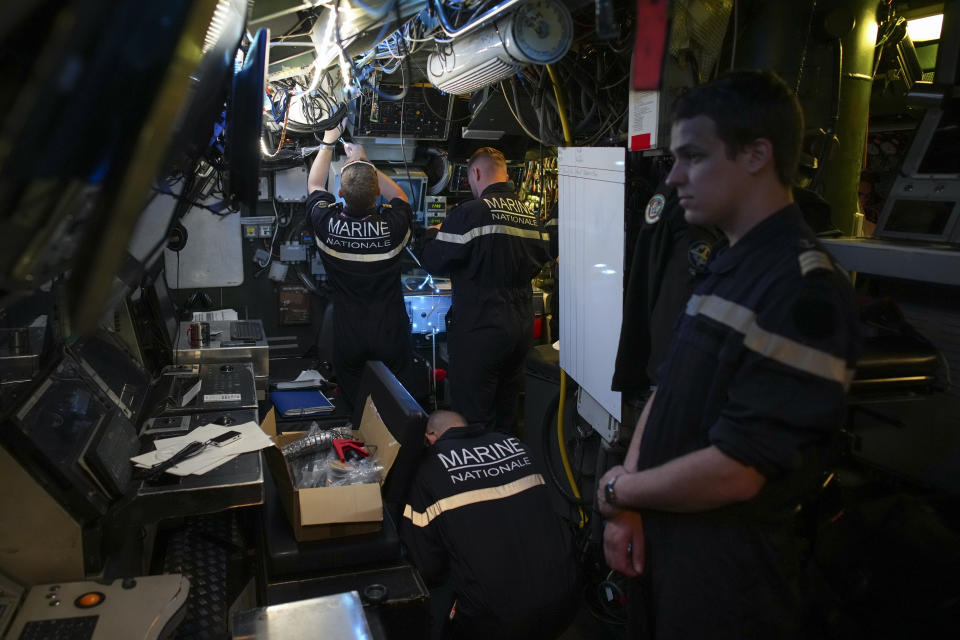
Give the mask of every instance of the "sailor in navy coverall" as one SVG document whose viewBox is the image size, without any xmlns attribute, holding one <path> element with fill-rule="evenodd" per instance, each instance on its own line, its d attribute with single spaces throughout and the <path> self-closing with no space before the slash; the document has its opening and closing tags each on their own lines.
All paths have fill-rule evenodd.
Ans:
<svg viewBox="0 0 960 640">
<path fill-rule="evenodd" d="M 517 197 L 513 183 L 509 180 L 503 155 L 493 148 L 483 148 L 473 153 L 468 166 L 468 180 L 475 199 L 454 208 L 439 228 L 427 229 L 422 259 L 423 266 L 434 275 L 451 275 L 454 300 L 448 318 L 449 377 L 453 406 L 472 423 L 480 423 L 506 431 L 512 430 L 516 422 L 523 361 L 532 342 L 533 320 L 531 281 L 549 259 L 548 240 L 538 220 Z"/>
<path fill-rule="evenodd" d="M 789 188 L 799 150 L 802 122 L 799 103 L 783 82 L 770 72 L 735 72 L 692 90 L 677 102 L 671 140 L 675 163 L 669 177 L 690 224 L 715 224 L 727 237 L 716 246 L 679 322 L 666 360 L 657 371 L 659 385 L 641 416 L 623 466 L 610 469 L 598 483 L 598 506 L 607 519 L 604 535 L 605 556 L 610 567 L 632 577 L 641 573 L 648 592 L 644 602 L 632 602 L 635 611 L 646 605 L 650 629 L 657 640 L 688 638 L 796 638 L 803 633 L 798 587 L 798 552 L 792 520 L 801 496 L 817 486 L 825 459 L 843 420 L 845 395 L 858 351 L 857 321 L 850 282 L 815 238 L 792 199 Z"/>
<path fill-rule="evenodd" d="M 430 446 L 424 451 L 400 525 L 400 535 L 412 560 L 428 583 L 449 579 L 456 599 L 455 612 L 444 637 L 458 639 L 532 640 L 555 638 L 572 621 L 578 599 L 577 572 L 570 527 L 553 511 L 545 482 L 529 451 L 515 436 L 487 430 L 481 425 L 468 425 L 462 415 L 440 410 L 431 415 L 424 434 Z"/>
<path fill-rule="evenodd" d="M 307 207 L 320 255 L 327 273 L 333 306 L 333 364 L 341 386 L 341 395 L 349 407 L 357 403 L 355 396 L 363 366 L 367 360 L 381 360 L 408 386 L 413 357 L 409 318 L 406 312 L 401 286 L 400 255 L 410 239 L 412 212 L 403 190 L 392 180 L 366 161 L 362 146 L 348 143 L 344 146 L 350 161 L 342 168 L 340 193 L 346 205 L 338 205 L 333 194 L 324 189 L 334 144 L 326 142 L 327 137 L 338 138 L 340 130 L 334 129 L 325 134 L 325 143 L 318 152 L 308 178 L 309 195 Z M 375 208 L 376 197 L 382 194 L 389 203 Z"/>
</svg>

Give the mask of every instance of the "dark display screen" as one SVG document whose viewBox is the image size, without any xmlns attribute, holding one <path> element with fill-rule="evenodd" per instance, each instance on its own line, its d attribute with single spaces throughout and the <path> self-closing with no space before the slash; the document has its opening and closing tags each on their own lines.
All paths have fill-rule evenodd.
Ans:
<svg viewBox="0 0 960 640">
<path fill-rule="evenodd" d="M 15 422 L 19 431 L 30 444 L 35 462 L 47 471 L 64 506 L 82 520 L 101 514 L 107 509 L 108 498 L 101 490 L 85 468 L 84 456 L 105 423 L 113 414 L 111 408 L 104 404 L 79 367 L 71 358 L 66 357 L 20 411 Z"/>
<path fill-rule="evenodd" d="M 900 233 L 905 233 L 929 235 L 934 239 L 939 239 L 946 232 L 952 211 L 956 207 L 956 202 L 942 201 L 914 200 L 897 199 L 883 228 L 884 231 Z"/>
<path fill-rule="evenodd" d="M 960 144 L 960 110 L 946 111 L 940 119 L 919 166 L 918 173 L 924 175 L 949 175 L 960 174 L 960 153 L 956 152 Z"/>
</svg>

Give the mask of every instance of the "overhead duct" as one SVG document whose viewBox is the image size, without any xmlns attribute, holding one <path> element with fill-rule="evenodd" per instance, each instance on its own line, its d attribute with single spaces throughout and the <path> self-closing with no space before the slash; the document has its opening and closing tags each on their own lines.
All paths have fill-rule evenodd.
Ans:
<svg viewBox="0 0 960 640">
<path fill-rule="evenodd" d="M 572 43 L 573 25 L 570 13 L 566 6 L 557 0 L 535 0 L 523 4 L 515 11 L 485 27 L 455 40 L 447 46 L 429 56 L 427 70 L 430 81 L 442 91 L 459 94 L 472 92 L 500 81 L 516 73 L 517 67 L 527 64 L 551 64 L 563 58 Z"/>
</svg>

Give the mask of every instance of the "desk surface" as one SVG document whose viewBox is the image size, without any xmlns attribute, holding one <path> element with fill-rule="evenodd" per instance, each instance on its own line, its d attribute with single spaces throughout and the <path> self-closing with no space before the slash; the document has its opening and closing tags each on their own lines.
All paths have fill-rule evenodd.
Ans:
<svg viewBox="0 0 960 640">
<path fill-rule="evenodd" d="M 264 491 L 264 465 L 261 452 L 257 451 L 243 454 L 205 474 L 181 477 L 165 474 L 155 481 L 141 482 L 137 488 L 136 498 L 128 508 L 128 516 L 142 522 L 155 522 L 165 518 L 211 513 L 226 509 L 263 503 Z M 191 418 L 190 431 L 227 413 L 238 421 L 257 420 L 256 410 L 239 410 L 235 411 L 208 413 L 209 420 L 203 419 L 205 414 L 197 414 Z M 142 451 L 152 448 L 153 436 L 143 436 Z M 187 432 L 166 435 L 182 435 Z"/>
</svg>

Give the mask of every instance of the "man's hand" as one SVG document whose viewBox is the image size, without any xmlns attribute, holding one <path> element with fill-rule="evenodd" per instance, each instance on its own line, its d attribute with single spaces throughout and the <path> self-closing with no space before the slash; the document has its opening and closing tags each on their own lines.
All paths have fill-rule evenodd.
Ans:
<svg viewBox="0 0 960 640">
<path fill-rule="evenodd" d="M 435 224 L 427 226 L 428 229 L 435 229 L 439 231 L 440 230 L 442 225 L 441 223 L 436 223 L 438 224 Z"/>
<path fill-rule="evenodd" d="M 348 160 L 367 160 L 367 158 L 364 147 L 359 144 L 345 142 L 344 147 Z"/>
<path fill-rule="evenodd" d="M 606 500 L 606 487 L 609 481 L 628 472 L 621 464 L 608 470 L 600 480 L 597 486 L 597 496 L 596 502 L 598 510 L 604 518 L 609 518 L 620 511 L 623 506 L 610 505 Z"/>
<path fill-rule="evenodd" d="M 340 124 L 333 128 L 324 132 L 323 141 L 326 144 L 334 144 L 341 136 L 347 125 L 347 118 L 345 118 Z"/>
<path fill-rule="evenodd" d="M 605 561 L 610 568 L 629 577 L 636 577 L 644 571 L 645 547 L 642 518 L 640 514 L 631 511 L 619 511 L 606 521 L 603 536 Z"/>
</svg>

